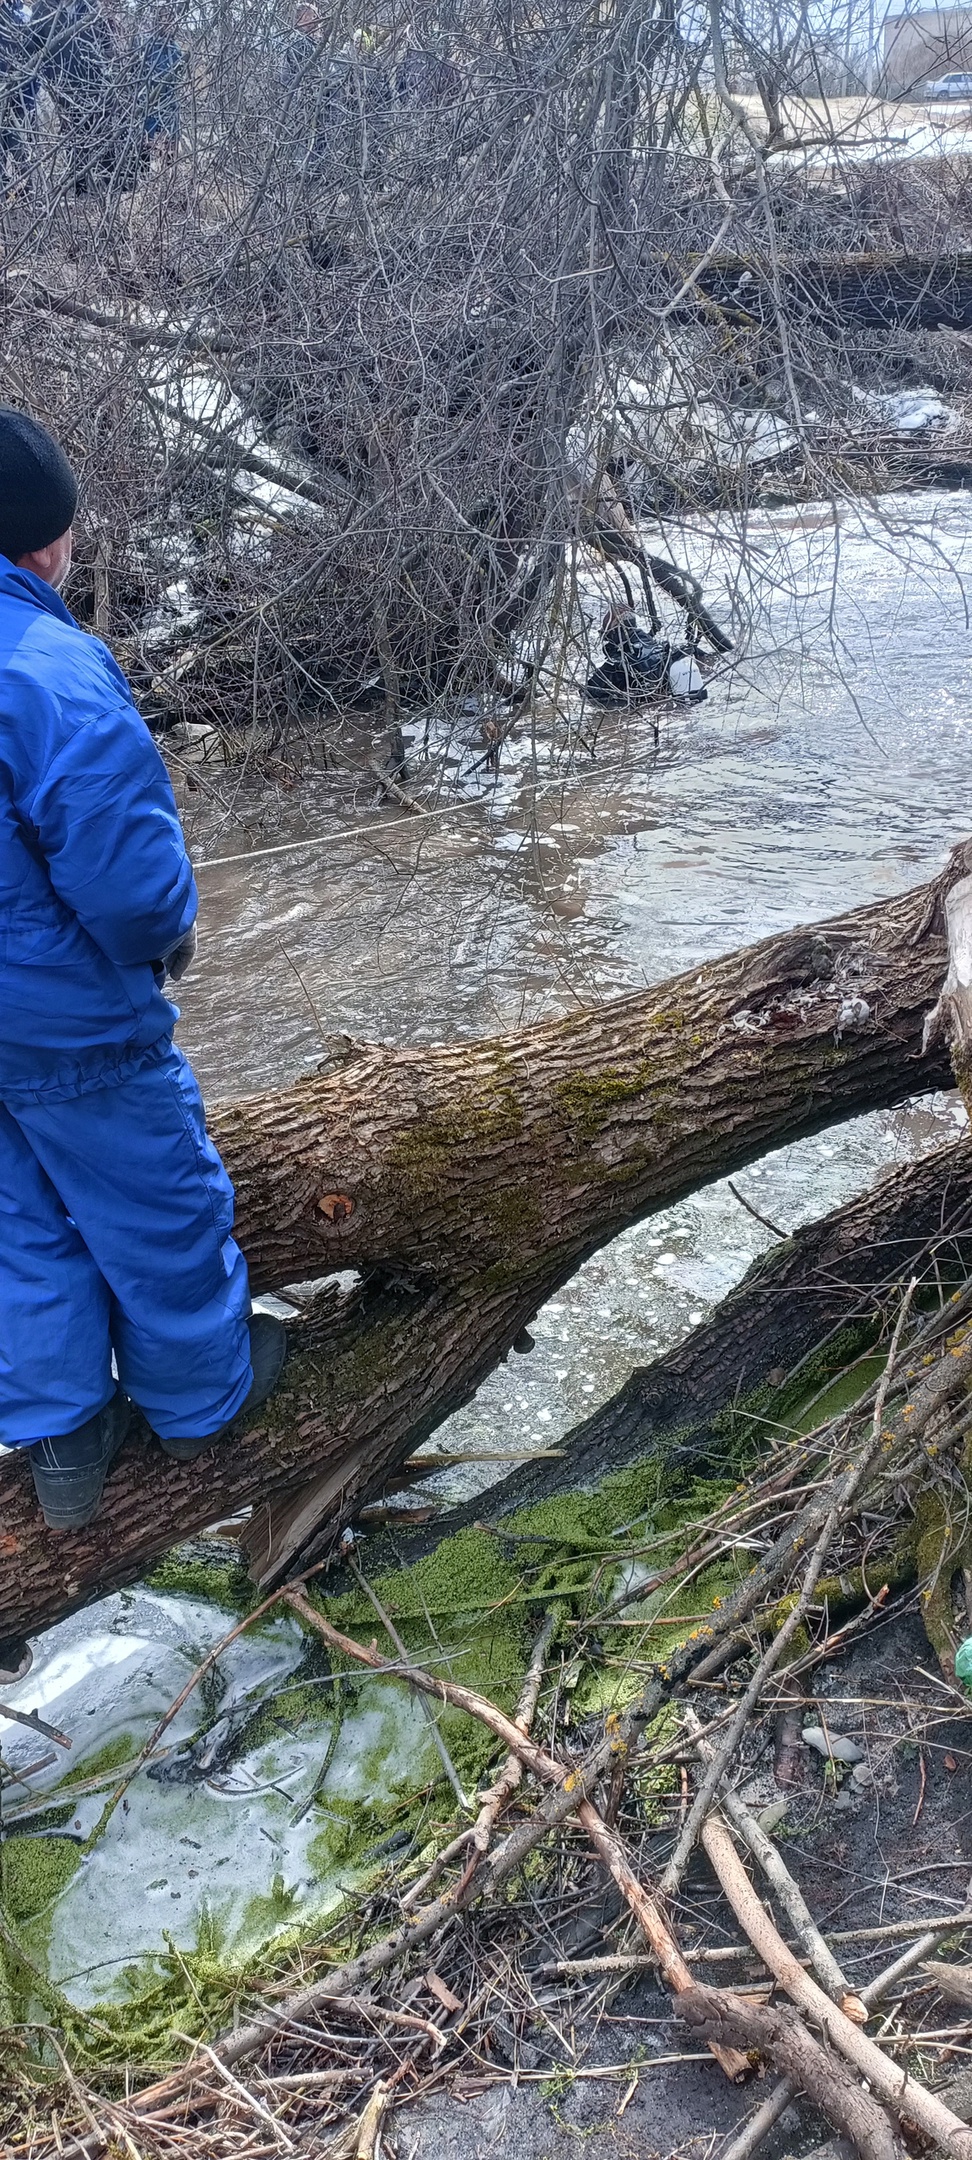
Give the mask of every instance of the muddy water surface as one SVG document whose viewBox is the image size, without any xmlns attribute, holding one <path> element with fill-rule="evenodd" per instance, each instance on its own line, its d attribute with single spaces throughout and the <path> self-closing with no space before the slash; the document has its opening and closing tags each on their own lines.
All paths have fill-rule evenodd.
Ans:
<svg viewBox="0 0 972 2160">
<path fill-rule="evenodd" d="M 660 537 L 699 568 L 716 612 L 753 621 L 747 646 L 713 679 L 707 704 L 667 714 L 657 755 L 648 725 L 607 719 L 569 759 L 547 709 L 520 725 L 495 784 L 483 772 L 476 720 L 428 723 L 442 794 L 422 821 L 330 771 L 257 811 L 242 788 L 233 816 L 211 807 L 206 769 L 185 801 L 201 875 L 203 958 L 184 988 L 183 1041 L 211 1098 L 287 1082 L 319 1061 L 322 1032 L 415 1042 L 478 1034 L 602 1000 L 772 931 L 898 890 L 932 872 L 972 822 L 972 662 L 962 579 L 972 572 L 972 504 L 932 496 L 883 503 L 870 519 L 813 506 L 762 513 L 744 536 L 726 526 Z M 339 1895 L 342 1876 L 326 1859 L 328 1796 L 392 1793 L 422 1754 L 409 1714 L 386 1689 L 343 1734 L 318 1815 L 301 1813 L 327 1740 L 326 1729 L 267 1740 L 225 1775 L 142 1781 L 81 1869 L 31 1924 L 32 1953 L 83 2000 L 121 1988 L 125 1961 L 171 1942 L 191 1948 L 208 1913 L 228 1952 Z M 720 1183 L 624 1234 L 590 1262 L 538 1317 L 534 1354 L 510 1359 L 436 1438 L 440 1449 L 497 1458 L 440 1474 L 449 1491 L 470 1491 L 502 1470 L 502 1458 L 556 1442 L 640 1363 L 699 1323 L 771 1237 Z M 105 1746 L 135 1748 L 228 1619 L 212 1605 L 153 1593 L 112 1599 L 49 1634 L 13 1700 L 69 1730 L 79 1764 Z M 848 1126 L 771 1155 L 737 1181 L 761 1214 L 787 1230 L 863 1188 L 878 1168 L 956 1131 L 956 1107 L 941 1097 Z M 282 1624 L 240 1646 L 219 1709 L 279 1688 L 297 1653 Z M 0 1720 L 2 1754 L 21 1770 L 37 1755 L 35 1737 Z M 596 623 L 605 586 L 582 569 L 579 614 Z M 89 1831 L 104 1792 L 79 1797 L 72 1836 Z M 29 1778 L 24 1805 L 61 1775 L 56 1763 Z M 188 1709 L 172 1739 L 189 1742 L 195 1725 Z M 422 781 L 422 726 L 410 754 Z"/>
<path fill-rule="evenodd" d="M 319 810 L 322 844 L 200 871 L 206 960 L 187 985 L 182 1039 L 210 1093 L 231 1093 L 287 1080 L 318 1062 L 321 1029 L 395 1041 L 427 1041 L 488 1032 L 634 989 L 750 940 L 899 890 L 933 872 L 972 818 L 972 654 L 965 588 L 972 585 L 972 505 L 964 496 L 885 498 L 870 515 L 813 504 L 760 513 L 744 530 L 727 525 L 650 537 L 650 545 L 693 560 L 718 615 L 749 622 L 744 648 L 712 678 L 707 703 L 667 713 L 656 755 L 647 722 L 604 717 L 592 753 L 576 748 L 568 763 L 548 711 L 520 725 L 497 783 L 468 769 L 481 753 L 474 722 L 456 724 L 443 804 L 423 823 L 364 796 L 356 820 Z M 504 1453 L 551 1443 L 643 1361 L 698 1321 L 770 1240 L 721 1183 L 629 1232 L 592 1260 L 539 1318 L 534 1356 L 513 1359 L 439 1435 L 440 1447 Z M 774 1154 L 737 1181 L 766 1217 L 788 1230 L 862 1189 L 876 1168 L 952 1132 L 960 1111 L 944 1103 L 870 1118 Z M 246 837 L 199 820 L 199 856 L 236 854 Z M 596 625 L 604 583 L 580 566 L 582 612 Z M 285 814 L 269 845 L 284 846 L 298 828 Z M 470 1464 L 467 1490 L 492 1475 Z"/>
</svg>

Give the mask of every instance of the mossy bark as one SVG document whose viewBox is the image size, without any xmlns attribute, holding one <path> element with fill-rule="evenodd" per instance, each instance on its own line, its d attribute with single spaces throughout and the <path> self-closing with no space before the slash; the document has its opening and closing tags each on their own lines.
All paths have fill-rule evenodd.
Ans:
<svg viewBox="0 0 972 2160">
<path fill-rule="evenodd" d="M 481 1278 L 512 1285 L 539 1261 L 551 1285 L 625 1225 L 787 1141 L 951 1077 L 944 1052 L 921 1058 L 922 1024 L 941 987 L 946 954 L 938 889 L 927 885 L 883 903 L 745 948 L 650 990 L 513 1034 L 479 1042 L 405 1049 L 359 1045 L 345 1063 L 282 1090 L 229 1105 L 212 1116 L 212 1129 L 237 1185 L 240 1234 L 257 1287 L 270 1288 L 329 1269 L 380 1265 L 444 1283 Z"/>
<path fill-rule="evenodd" d="M 176 1540 L 251 1503 L 263 1511 L 252 1538 L 256 1574 L 267 1581 L 337 1528 L 490 1372 L 535 1310 L 589 1254 L 624 1226 L 782 1143 L 949 1078 L 944 1047 L 922 1058 L 922 1022 L 945 972 L 942 897 L 949 880 L 761 944 L 634 997 L 489 1042 L 420 1049 L 361 1048 L 342 1068 L 221 1110 L 212 1123 L 238 1191 L 240 1234 L 258 1287 L 277 1287 L 315 1272 L 359 1267 L 365 1282 L 349 1296 L 327 1291 L 303 1330 L 284 1385 L 253 1429 L 188 1469 L 169 1462 L 145 1435 L 128 1446 L 111 1476 L 101 1516 L 84 1533 L 47 1534 L 35 1511 L 27 1463 L 15 1454 L 0 1465 L 0 1643 L 36 1631 L 92 1597 L 133 1579 Z"/>
</svg>

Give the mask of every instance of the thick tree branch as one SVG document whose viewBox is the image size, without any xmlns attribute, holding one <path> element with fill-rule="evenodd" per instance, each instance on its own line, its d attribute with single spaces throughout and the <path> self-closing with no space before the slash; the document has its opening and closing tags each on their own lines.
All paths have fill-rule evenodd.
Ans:
<svg viewBox="0 0 972 2160">
<path fill-rule="evenodd" d="M 500 1038 L 427 1048 L 357 1047 L 346 1062 L 285 1089 L 228 1105 L 211 1122 L 238 1190 L 240 1232 L 258 1287 L 277 1287 L 311 1271 L 381 1264 L 453 1281 L 529 1265 L 541 1254 L 552 1285 L 623 1226 L 792 1139 L 951 1079 L 942 1047 L 921 1059 L 923 1022 L 940 989 L 946 964 L 940 886 L 936 883 L 739 951 L 641 993 Z M 959 849 L 951 875 L 965 870 Z"/>
<path fill-rule="evenodd" d="M 0 1465 L 0 1642 L 14 1642 L 95 1596 L 134 1579 L 171 1543 L 248 1504 L 259 1510 L 249 1544 L 258 1580 L 280 1580 L 298 1554 L 323 1552 L 338 1528 L 494 1367 L 532 1314 L 587 1254 L 628 1223 L 787 1139 L 949 1077 L 944 1046 L 923 1063 L 920 1030 L 945 973 L 940 903 L 949 878 L 895 900 L 740 952 L 644 995 L 488 1043 L 427 1050 L 362 1050 L 336 1071 L 224 1109 L 213 1124 L 238 1188 L 241 1236 L 258 1284 L 279 1285 L 316 1271 L 362 1266 L 366 1278 L 347 1295 L 328 1288 L 300 1328 L 286 1384 L 252 1430 L 212 1453 L 204 1476 L 168 1461 L 147 1436 L 128 1445 L 111 1476 L 102 1515 L 85 1531 L 64 1537 L 45 1531 L 35 1508 L 27 1463 L 14 1454 Z M 693 1336 L 698 1408 L 705 1416 L 718 1373 L 723 1400 L 767 1374 L 766 1358 L 800 1265 L 798 1242 L 777 1248 L 755 1304 L 737 1310 L 739 1357 L 727 1364 L 726 1339 L 707 1361 L 704 1335 Z M 642 1452 L 675 1424 L 677 1357 L 624 1391 L 621 1453 Z M 867 1280 L 837 1224 L 831 1243 L 823 1236 L 817 1339 Z M 924 1197 L 913 1222 L 876 1198 L 890 1238 L 928 1234 L 951 1186 L 967 1194 L 969 1165 L 956 1151 L 941 1175 L 912 1172 Z"/>
<path fill-rule="evenodd" d="M 795 2089 L 804 2091 L 832 2124 L 850 2139 L 862 2160 L 903 2160 L 905 2149 L 883 2108 L 848 2072 L 833 2050 L 814 2038 L 793 2010 L 724 1996 L 721 1990 L 699 1987 L 677 1998 L 677 2013 L 701 2038 L 756 2051 L 788 2075 Z"/>
</svg>

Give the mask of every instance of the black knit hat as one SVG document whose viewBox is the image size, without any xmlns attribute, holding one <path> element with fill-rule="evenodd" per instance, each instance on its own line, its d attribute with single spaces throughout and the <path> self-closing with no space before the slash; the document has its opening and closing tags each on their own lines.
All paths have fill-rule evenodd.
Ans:
<svg viewBox="0 0 972 2160">
<path fill-rule="evenodd" d="M 14 562 L 64 535 L 73 522 L 78 498 L 77 482 L 61 448 L 49 431 L 27 414 L 13 408 L 0 406 L 0 552 Z"/>
</svg>

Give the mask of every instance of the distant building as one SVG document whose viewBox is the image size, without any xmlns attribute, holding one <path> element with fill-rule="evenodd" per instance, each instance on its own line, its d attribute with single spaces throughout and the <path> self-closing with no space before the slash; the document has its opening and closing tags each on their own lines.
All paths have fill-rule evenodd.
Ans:
<svg viewBox="0 0 972 2160">
<path fill-rule="evenodd" d="M 912 93 L 922 94 L 928 81 L 956 71 L 972 71 L 972 8 L 956 7 L 931 8 L 889 16 L 884 20 L 882 86 L 890 96 Z"/>
</svg>

